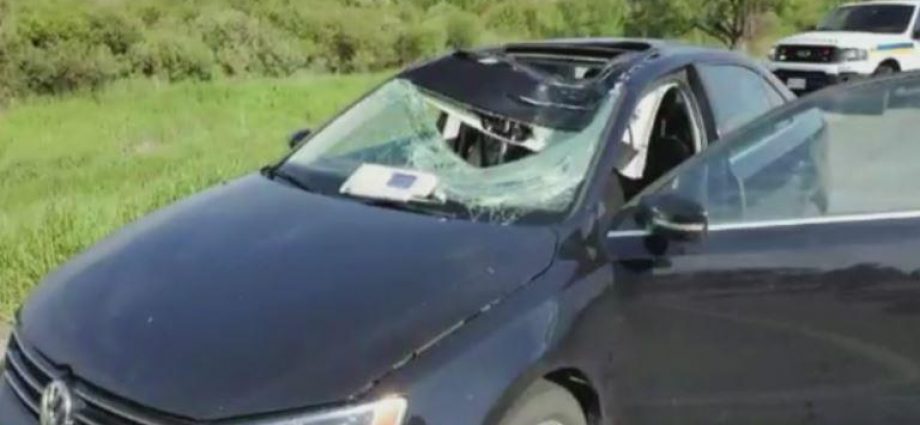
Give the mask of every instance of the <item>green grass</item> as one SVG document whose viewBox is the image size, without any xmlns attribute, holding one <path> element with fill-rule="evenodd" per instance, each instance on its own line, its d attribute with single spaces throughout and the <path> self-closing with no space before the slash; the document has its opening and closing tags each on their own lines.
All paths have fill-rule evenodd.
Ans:
<svg viewBox="0 0 920 425">
<path fill-rule="evenodd" d="M 286 136 L 298 128 L 317 125 L 384 78 L 385 74 L 345 76 L 308 76 L 277 80 L 268 79 L 168 85 L 146 80 L 121 82 L 99 93 L 62 98 L 41 98 L 26 100 L 0 113 L 0 320 L 10 319 L 16 307 L 44 275 L 112 231 L 150 211 L 219 182 L 250 172 L 280 157 L 286 150 Z"/>
</svg>

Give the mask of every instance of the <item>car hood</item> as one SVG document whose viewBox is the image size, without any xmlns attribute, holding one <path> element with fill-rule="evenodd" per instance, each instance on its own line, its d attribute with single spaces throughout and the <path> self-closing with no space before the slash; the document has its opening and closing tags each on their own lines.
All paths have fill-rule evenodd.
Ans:
<svg viewBox="0 0 920 425">
<path fill-rule="evenodd" d="M 159 411 L 193 419 L 210 420 L 287 410 L 342 401 L 361 392 L 407 356 L 491 303 L 530 281 L 550 264 L 555 248 L 555 233 L 546 227 L 506 226 L 447 220 L 367 206 L 356 202 L 310 194 L 255 175 L 206 192 L 151 215 L 88 251 L 45 280 L 22 311 L 20 337 L 51 361 L 105 391 Z"/>
<path fill-rule="evenodd" d="M 883 48 L 890 44 L 906 42 L 911 44 L 910 40 L 901 35 L 868 33 L 862 32 L 842 32 L 820 31 L 814 31 L 795 35 L 781 40 L 776 44 L 781 45 L 798 45 L 821 46 L 831 46 L 845 48 L 853 48 L 876 49 Z"/>
</svg>

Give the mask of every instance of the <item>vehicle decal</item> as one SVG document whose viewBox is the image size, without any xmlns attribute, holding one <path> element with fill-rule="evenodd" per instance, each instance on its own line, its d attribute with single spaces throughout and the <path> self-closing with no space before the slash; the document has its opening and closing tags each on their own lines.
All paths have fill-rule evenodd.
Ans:
<svg viewBox="0 0 920 425">
<path fill-rule="evenodd" d="M 915 47 L 913 42 L 904 42 L 902 43 L 894 43 L 884 44 L 878 45 L 875 49 L 876 52 L 884 52 L 888 53 L 897 52 L 904 52 L 913 51 Z"/>
</svg>

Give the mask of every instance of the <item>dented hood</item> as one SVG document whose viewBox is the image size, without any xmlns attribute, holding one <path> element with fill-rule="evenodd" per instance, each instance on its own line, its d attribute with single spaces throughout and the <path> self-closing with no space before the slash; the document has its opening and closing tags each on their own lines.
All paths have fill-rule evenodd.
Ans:
<svg viewBox="0 0 920 425">
<path fill-rule="evenodd" d="M 138 222 L 82 255 L 45 280 L 22 312 L 21 339 L 77 377 L 120 397 L 163 412 L 202 421 L 292 409 L 340 401 L 360 392 L 407 356 L 491 302 L 525 284 L 549 265 L 556 245 L 553 231 L 545 228 L 488 225 L 462 221 L 447 221 L 306 193 L 255 175 L 188 199 Z"/>
</svg>

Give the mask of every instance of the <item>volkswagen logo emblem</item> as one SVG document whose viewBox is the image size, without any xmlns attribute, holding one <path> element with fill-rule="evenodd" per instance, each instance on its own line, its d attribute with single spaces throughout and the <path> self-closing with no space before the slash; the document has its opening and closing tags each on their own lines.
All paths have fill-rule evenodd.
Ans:
<svg viewBox="0 0 920 425">
<path fill-rule="evenodd" d="M 65 382 L 57 380 L 48 385 L 44 390 L 42 394 L 41 401 L 40 425 L 74 425 L 73 417 L 74 405 L 74 400 L 70 389 Z"/>
</svg>

